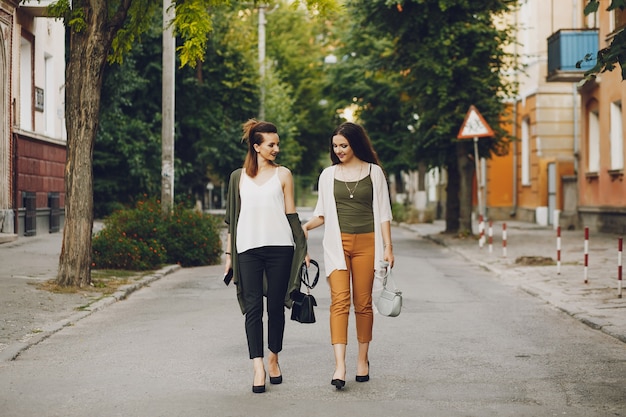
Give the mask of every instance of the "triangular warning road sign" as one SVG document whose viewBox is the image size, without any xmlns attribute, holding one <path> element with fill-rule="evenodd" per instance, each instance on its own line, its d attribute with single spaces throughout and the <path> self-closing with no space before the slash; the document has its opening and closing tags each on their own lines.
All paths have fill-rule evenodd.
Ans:
<svg viewBox="0 0 626 417">
<path fill-rule="evenodd" d="M 457 137 L 459 139 L 469 139 L 477 137 L 490 137 L 495 135 L 493 131 L 479 112 L 474 105 L 471 105 L 467 113 L 464 121 Z"/>
</svg>

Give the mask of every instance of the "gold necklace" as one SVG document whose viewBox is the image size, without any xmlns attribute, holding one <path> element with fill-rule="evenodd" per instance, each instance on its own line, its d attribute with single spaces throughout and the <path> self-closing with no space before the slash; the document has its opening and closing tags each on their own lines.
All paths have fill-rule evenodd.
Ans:
<svg viewBox="0 0 626 417">
<path fill-rule="evenodd" d="M 354 187 L 355 188 L 351 190 L 348 185 L 348 181 L 344 181 L 344 183 L 349 193 L 350 200 L 354 198 L 354 194 L 357 188 L 361 178 L 362 169 L 363 165 L 361 164 L 359 172 L 358 178 Z M 343 166 L 341 167 L 344 178 L 345 179 L 347 180 L 347 176 L 345 174 L 344 168 Z"/>
</svg>

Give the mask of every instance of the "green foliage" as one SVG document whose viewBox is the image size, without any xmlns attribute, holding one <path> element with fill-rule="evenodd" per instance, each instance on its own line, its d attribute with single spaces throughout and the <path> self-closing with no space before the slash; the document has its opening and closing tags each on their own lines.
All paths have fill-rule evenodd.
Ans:
<svg viewBox="0 0 626 417">
<path fill-rule="evenodd" d="M 176 48 L 180 56 L 180 66 L 183 67 L 188 64 L 193 68 L 196 64 L 196 60 L 204 60 L 208 35 L 212 29 L 212 21 L 210 13 L 211 7 L 222 2 L 216 1 L 211 1 L 207 2 L 202 0 L 186 0 L 188 1 L 176 3 L 174 23 L 175 31 L 175 36 L 182 38 L 182 45 Z"/>
<path fill-rule="evenodd" d="M 155 17 L 152 29 L 144 34 L 142 42 L 137 44 L 121 65 L 109 65 L 105 67 L 98 129 L 94 151 L 93 169 L 94 175 L 94 198 L 95 218 L 101 218 L 109 214 L 120 204 L 130 204 L 138 195 L 147 194 L 154 195 L 159 193 L 161 185 L 161 121 L 159 116 L 161 109 L 161 43 L 160 20 Z"/>
<path fill-rule="evenodd" d="M 76 32 L 80 32 L 86 28 L 84 9 L 79 7 L 71 8 L 71 0 L 58 0 L 52 3 L 48 7 L 48 13 L 49 15 L 63 20 L 66 26 L 71 28 Z"/>
<path fill-rule="evenodd" d="M 217 218 L 189 209 L 185 210 L 177 209 L 166 220 L 160 238 L 167 250 L 167 258 L 169 263 L 178 263 L 185 267 L 206 265 L 219 263 L 222 251 L 219 236 L 219 226 Z"/>
<path fill-rule="evenodd" d="M 405 203 L 394 202 L 392 205 L 392 214 L 394 221 L 401 223 L 406 222 L 408 215 L 408 209 Z"/>
<path fill-rule="evenodd" d="M 398 70 L 393 70 L 386 62 L 393 52 L 394 43 L 391 39 L 366 22 L 354 18 L 354 14 L 349 13 L 334 24 L 341 42 L 335 51 L 339 58 L 337 63 L 329 68 L 329 82 L 325 91 L 334 100 L 333 108 L 341 109 L 351 106 L 355 109 L 355 116 L 367 129 L 380 159 L 387 173 L 396 173 L 414 166 L 418 162 L 411 159 L 408 124 L 415 121 L 404 113 L 410 111 L 411 105 L 407 102 L 403 85 L 404 79 Z"/>
<path fill-rule="evenodd" d="M 135 209 L 126 209 L 115 212 L 104 221 L 104 228 L 94 236 L 92 243 L 92 269 L 115 269 L 144 270 L 157 268 L 167 261 L 167 249 L 159 240 L 160 230 L 163 226 L 164 220 L 161 215 L 160 204 L 155 200 L 139 201 Z"/>
<path fill-rule="evenodd" d="M 288 147 L 280 158 L 282 163 L 288 166 L 294 173 L 307 175 L 313 172 L 317 175 L 319 155 L 327 153 L 330 134 L 335 126 L 333 106 L 321 104 L 331 100 L 323 89 L 328 68 L 324 64 L 324 57 L 330 54 L 332 49 L 332 36 L 329 19 L 336 19 L 336 7 L 325 7 L 322 14 L 308 13 L 306 9 L 289 7 L 289 1 L 281 0 L 278 7 L 266 14 L 267 23 L 266 27 L 267 41 L 268 83 L 274 83 L 266 87 L 266 118 L 280 120 L 281 141 L 286 133 L 289 142 L 292 134 L 298 145 L 292 148 Z M 289 102 L 284 101 L 289 94 Z"/>
<path fill-rule="evenodd" d="M 153 0 L 133 0 L 128 9 L 126 18 L 120 28 L 112 39 L 111 52 L 108 58 L 109 63 L 122 63 L 124 58 L 135 46 L 137 42 L 145 32 L 150 30 L 154 18 L 162 16 L 158 12 L 162 10 L 161 3 Z"/>
<path fill-rule="evenodd" d="M 218 220 L 213 217 L 184 208 L 184 203 L 179 203 L 169 215 L 162 215 L 159 201 L 155 198 L 138 201 L 135 208 L 116 211 L 104 221 L 104 228 L 94 236 L 92 244 L 92 268 L 97 269 L 114 269 L 145 270 L 157 268 L 165 263 L 187 266 L 209 265 L 219 263 L 221 252 L 221 245 Z"/>
<path fill-rule="evenodd" d="M 515 41 L 514 27 L 501 23 L 507 21 L 505 17 L 517 7 L 517 0 L 444 0 L 436 1 L 414 0 L 395 1 L 383 0 L 347 0 L 346 5 L 346 19 L 340 23 L 339 64 L 335 66 L 329 88 L 339 108 L 350 105 L 355 108 L 358 119 L 367 129 L 386 169 L 391 173 L 424 165 L 428 168 L 442 167 L 449 169 L 446 217 L 459 220 L 461 203 L 466 213 L 471 213 L 471 198 L 460 202 L 459 184 L 465 184 L 464 191 L 470 187 L 472 172 L 458 169 L 460 162 L 467 162 L 467 155 L 471 153 L 471 142 L 456 140 L 457 133 L 471 104 L 476 106 L 495 132 L 494 138 L 482 138 L 479 143 L 479 156 L 488 158 L 505 150 L 508 140 L 504 124 L 508 117 L 506 103 L 515 93 L 516 86 L 508 81 L 504 75 L 515 69 L 516 60 L 506 47 Z"/>
<path fill-rule="evenodd" d="M 176 164 L 177 192 L 189 192 L 202 195 L 209 180 L 216 185 L 226 182 L 231 172 L 242 164 L 246 149 L 241 142 L 241 126 L 248 119 L 256 116 L 258 110 L 259 80 L 256 53 L 256 27 L 249 14 L 241 14 L 235 9 L 221 9 L 214 11 L 214 31 L 208 43 L 205 57 L 195 70 L 186 67 L 178 71 L 176 81 Z"/>
<path fill-rule="evenodd" d="M 457 133 L 469 106 L 474 103 L 496 132 L 496 138 L 480 140 L 480 153 L 484 158 L 501 151 L 507 139 L 501 121 L 505 119 L 505 100 L 514 94 L 515 86 L 504 79 L 502 74 L 511 69 L 512 55 L 505 52 L 505 47 L 514 40 L 511 26 L 496 27 L 495 20 L 512 10 L 516 2 L 512 0 L 469 1 L 465 0 L 452 0 L 436 2 L 413 1 L 391 2 L 385 0 L 347 1 L 349 19 L 340 50 L 343 58 L 337 66 L 335 82 L 330 85 L 335 97 L 340 97 L 341 89 L 348 84 L 352 87 L 343 93 L 342 105 L 353 103 L 358 106 L 358 116 L 370 133 L 385 165 L 390 165 L 392 173 L 399 169 L 414 168 L 421 162 L 430 167 L 444 167 L 456 158 Z"/>
<path fill-rule="evenodd" d="M 191 24 L 206 11 L 209 22 L 201 24 L 213 29 L 205 45 L 206 51 L 195 67 L 181 64 L 176 73 L 175 194 L 190 194 L 201 200 L 209 181 L 216 185 L 214 196 L 221 197 L 220 186 L 227 181 L 229 174 L 242 163 L 246 148 L 241 143 L 241 126 L 248 118 L 257 117 L 259 105 L 259 76 L 257 52 L 257 15 L 256 10 L 234 6 L 197 9 L 198 3 L 179 2 L 177 8 L 190 7 L 189 11 L 177 13 L 177 18 L 187 22 L 187 31 L 198 27 L 199 23 Z M 151 26 L 144 30 L 120 64 L 106 66 L 104 74 L 100 120 L 94 151 L 94 198 L 96 219 L 109 215 L 118 204 L 129 204 L 136 196 L 146 194 L 157 195 L 161 186 L 161 81 L 162 15 L 152 14 Z M 319 105 L 325 93 L 322 89 L 324 75 L 323 58 L 327 53 L 327 44 L 319 38 L 326 25 L 320 17 L 301 8 L 285 7 L 286 2 L 280 1 L 281 5 L 267 15 L 267 56 L 265 113 L 267 119 L 277 124 L 281 137 L 281 151 L 279 162 L 304 178 L 317 177 L 319 154 L 327 154 L 327 141 L 334 124 L 332 107 Z"/>
<path fill-rule="evenodd" d="M 297 139 L 299 132 L 298 128 L 297 117 L 294 113 L 294 93 L 290 85 L 280 81 L 271 69 L 266 74 L 264 82 L 266 90 L 271 93 L 266 96 L 265 105 L 265 111 L 266 119 L 272 121 L 275 125 L 279 127 L 280 140 L 280 147 L 279 162 L 292 170 L 297 171 L 303 156 L 304 146 L 298 143 Z"/>
</svg>

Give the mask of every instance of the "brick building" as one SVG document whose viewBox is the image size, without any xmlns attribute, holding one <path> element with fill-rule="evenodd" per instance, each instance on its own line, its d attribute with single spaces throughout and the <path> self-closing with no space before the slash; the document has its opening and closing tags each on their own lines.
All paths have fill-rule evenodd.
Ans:
<svg viewBox="0 0 626 417">
<path fill-rule="evenodd" d="M 22 1 L 0 0 L 0 225 L 0 239 L 9 239 L 17 237 L 59 231 L 63 223 L 64 189 L 64 170 L 66 155 L 66 138 L 64 112 L 65 34 L 63 22 L 46 17 L 46 8 L 53 1 Z"/>
</svg>

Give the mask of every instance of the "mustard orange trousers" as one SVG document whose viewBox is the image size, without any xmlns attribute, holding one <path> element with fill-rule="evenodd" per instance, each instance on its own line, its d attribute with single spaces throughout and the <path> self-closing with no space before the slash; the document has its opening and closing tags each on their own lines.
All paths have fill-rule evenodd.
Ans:
<svg viewBox="0 0 626 417">
<path fill-rule="evenodd" d="M 373 233 L 353 234 L 341 233 L 342 243 L 347 267 L 347 270 L 333 270 L 328 279 L 331 292 L 330 320 L 331 344 L 347 344 L 349 313 L 351 305 L 351 295 L 354 307 L 356 326 L 357 340 L 361 343 L 369 343 L 372 339 L 373 318 L 372 299 L 372 292 L 374 276 L 375 236 Z"/>
</svg>

